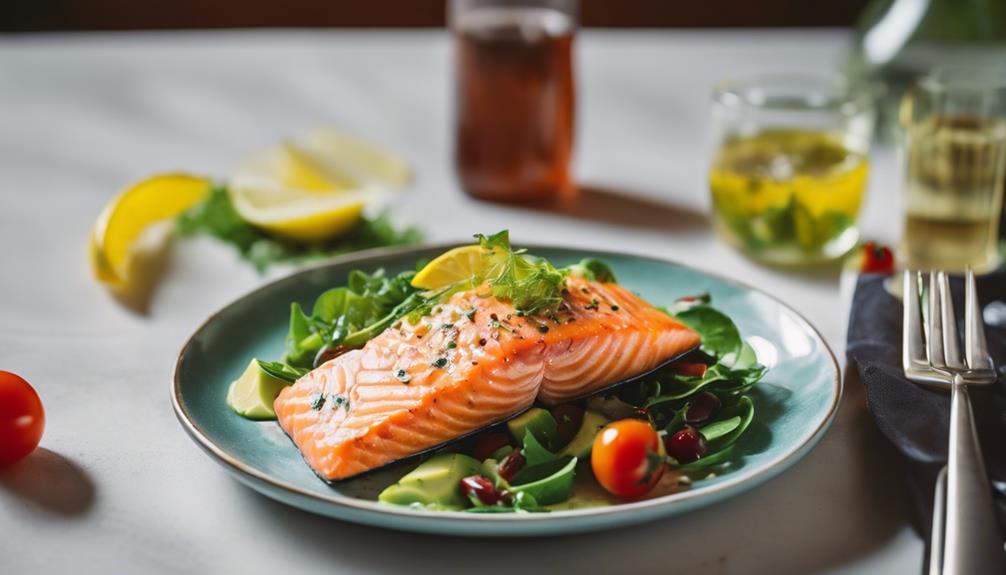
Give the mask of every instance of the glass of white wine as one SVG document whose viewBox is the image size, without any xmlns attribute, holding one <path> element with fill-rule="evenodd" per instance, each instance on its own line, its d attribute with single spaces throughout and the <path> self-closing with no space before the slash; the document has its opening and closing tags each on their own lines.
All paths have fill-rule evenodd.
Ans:
<svg viewBox="0 0 1006 575">
<path fill-rule="evenodd" d="M 962 273 L 968 265 L 980 273 L 990 271 L 998 265 L 998 230 L 1006 171 L 1006 74 L 986 69 L 953 68 L 936 71 L 920 80 L 905 96 L 900 113 L 904 136 L 902 157 L 905 170 L 905 231 L 899 250 L 905 266 L 910 269 L 940 269 Z"/>
<path fill-rule="evenodd" d="M 857 221 L 868 179 L 868 154 L 873 128 L 873 109 L 867 95 L 852 92 L 841 77 L 791 76 L 766 76 L 742 81 L 722 83 L 714 92 L 712 112 L 713 151 L 709 174 L 715 229 L 730 243 L 758 259 L 777 264 L 800 264 L 840 258 L 858 243 L 859 235 Z"/>
</svg>

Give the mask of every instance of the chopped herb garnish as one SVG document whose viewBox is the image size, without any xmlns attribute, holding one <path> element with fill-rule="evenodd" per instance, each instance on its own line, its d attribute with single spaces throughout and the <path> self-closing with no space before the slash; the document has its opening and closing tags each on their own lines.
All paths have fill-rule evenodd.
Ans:
<svg viewBox="0 0 1006 575">
<path fill-rule="evenodd" d="M 612 305 L 611 308 L 612 311 L 619 311 L 620 307 L 617 305 Z"/>
<path fill-rule="evenodd" d="M 452 340 L 450 340 L 446 345 L 447 350 L 448 349 L 453 349 L 457 347 L 457 345 L 456 341 Z"/>
<path fill-rule="evenodd" d="M 475 320 L 476 312 L 476 308 L 473 307 L 465 312 L 465 316 L 466 316 L 468 320 L 474 322 Z"/>
<path fill-rule="evenodd" d="M 448 363 L 448 359 L 445 357 L 440 357 L 433 361 L 431 365 L 435 368 L 444 368 Z"/>
<path fill-rule="evenodd" d="M 453 328 L 455 324 L 451 323 L 444 323 L 443 325 L 442 323 L 441 329 L 445 330 L 449 330 Z"/>
<path fill-rule="evenodd" d="M 547 325 L 543 324 L 538 324 L 537 328 L 540 333 L 546 333 L 549 331 L 549 327 Z"/>
<path fill-rule="evenodd" d="M 321 410 L 325 403 L 326 397 L 320 393 L 316 393 L 309 396 L 309 402 L 311 409 L 316 410 Z"/>
<path fill-rule="evenodd" d="M 592 298 L 592 300 L 590 304 L 585 306 L 584 309 L 587 310 L 597 310 L 600 302 L 595 298 Z"/>
<path fill-rule="evenodd" d="M 396 373 L 396 378 L 404 384 L 408 384 L 410 382 L 411 378 L 407 371 L 404 369 L 399 369 Z"/>
</svg>

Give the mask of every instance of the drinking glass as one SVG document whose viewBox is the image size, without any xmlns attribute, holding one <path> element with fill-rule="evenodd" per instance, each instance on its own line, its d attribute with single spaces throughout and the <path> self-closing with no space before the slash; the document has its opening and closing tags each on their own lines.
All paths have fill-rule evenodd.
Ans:
<svg viewBox="0 0 1006 575">
<path fill-rule="evenodd" d="M 962 273 L 968 265 L 980 273 L 994 269 L 998 263 L 998 228 L 1003 199 L 1004 173 L 1006 169 L 1006 75 L 987 69 L 950 68 L 936 71 L 918 82 L 905 96 L 900 113 L 904 136 L 902 157 L 905 171 L 905 232 L 898 251 L 908 269 L 939 269 Z"/>
<path fill-rule="evenodd" d="M 712 121 L 714 151 L 709 174 L 715 228 L 728 242 L 760 260 L 780 264 L 798 264 L 839 258 L 855 246 L 859 238 L 857 220 L 868 178 L 868 155 L 874 115 L 868 96 L 852 92 L 841 77 L 789 75 L 761 77 L 723 83 L 713 92 Z"/>
<path fill-rule="evenodd" d="M 472 197 L 497 201 L 546 201 L 569 197 L 575 190 L 569 173 L 573 146 L 574 90 L 572 47 L 579 9 L 578 0 L 451 0 L 449 17 L 455 44 L 455 165 L 461 187 Z"/>
</svg>

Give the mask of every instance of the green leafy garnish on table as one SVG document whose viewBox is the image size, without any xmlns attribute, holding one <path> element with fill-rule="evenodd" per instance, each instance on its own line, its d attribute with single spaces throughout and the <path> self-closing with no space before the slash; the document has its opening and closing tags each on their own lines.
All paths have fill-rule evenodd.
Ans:
<svg viewBox="0 0 1006 575">
<path fill-rule="evenodd" d="M 239 215 L 232 202 L 225 186 L 215 185 L 205 199 L 182 214 L 176 220 L 175 230 L 180 236 L 208 235 L 233 245 L 243 257 L 261 271 L 276 263 L 300 263 L 370 248 L 414 244 L 422 241 L 422 234 L 415 228 L 398 229 L 386 214 L 371 217 L 363 216 L 355 226 L 346 232 L 323 242 L 308 244 L 299 243 L 269 235 L 248 223 Z"/>
</svg>

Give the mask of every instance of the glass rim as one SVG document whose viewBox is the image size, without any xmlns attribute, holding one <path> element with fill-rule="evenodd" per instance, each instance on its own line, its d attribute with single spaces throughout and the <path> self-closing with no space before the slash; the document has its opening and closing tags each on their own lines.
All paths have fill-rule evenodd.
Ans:
<svg viewBox="0 0 1006 575">
<path fill-rule="evenodd" d="M 933 69 L 919 79 L 917 83 L 919 87 L 934 93 L 967 93 L 1006 90 L 1006 67 L 995 67 L 991 69 L 974 66 L 945 66 Z"/>
<path fill-rule="evenodd" d="M 723 80 L 713 87 L 713 100 L 718 104 L 729 109 L 757 109 L 783 112 L 816 111 L 829 111 L 846 115 L 853 115 L 870 111 L 874 105 L 867 91 L 854 89 L 851 82 L 842 74 L 787 73 L 771 73 L 767 74 L 755 74 Z"/>
</svg>

